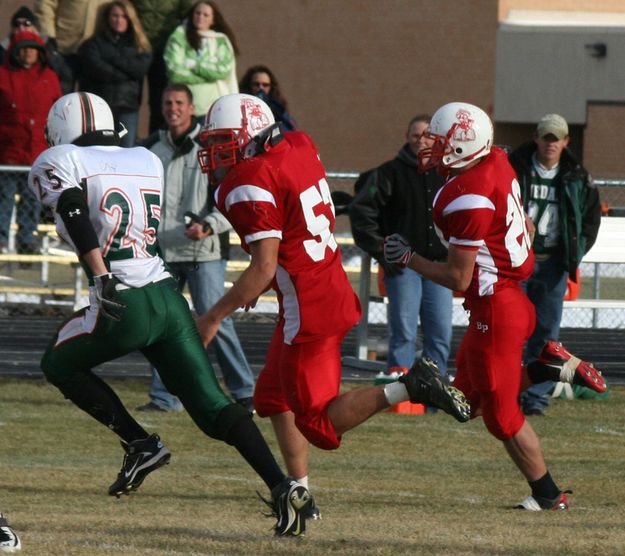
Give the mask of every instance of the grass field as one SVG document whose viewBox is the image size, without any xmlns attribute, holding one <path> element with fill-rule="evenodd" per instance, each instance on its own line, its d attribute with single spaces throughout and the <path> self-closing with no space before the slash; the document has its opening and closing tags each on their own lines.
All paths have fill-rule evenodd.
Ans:
<svg viewBox="0 0 625 556">
<path fill-rule="evenodd" d="M 24 555 L 277 555 L 570 555 L 625 555 L 625 441 L 625 388 L 614 388 L 609 401 L 554 401 L 546 417 L 531 420 L 541 436 L 551 471 L 561 487 L 574 489 L 570 512 L 524 512 L 510 508 L 528 495 L 528 488 L 498 442 L 488 436 L 480 420 L 463 425 L 442 414 L 432 416 L 381 414 L 345 436 L 341 449 L 333 452 L 311 451 L 311 485 L 324 519 L 310 523 L 304 539 L 273 539 L 270 519 L 264 518 L 255 490 L 267 495 L 265 487 L 230 447 L 204 437 L 185 414 L 138 414 L 146 429 L 158 432 L 173 453 L 171 465 L 153 473 L 136 493 L 118 500 L 105 494 L 121 465 L 122 451 L 113 435 L 70 404 L 52 387 L 38 380 L 0 380 L 1 472 L 0 507 L 22 538 Z M 146 401 L 147 381 L 110 381 L 130 409 Z M 275 443 L 267 421 L 255 418 L 274 449 Z"/>
</svg>

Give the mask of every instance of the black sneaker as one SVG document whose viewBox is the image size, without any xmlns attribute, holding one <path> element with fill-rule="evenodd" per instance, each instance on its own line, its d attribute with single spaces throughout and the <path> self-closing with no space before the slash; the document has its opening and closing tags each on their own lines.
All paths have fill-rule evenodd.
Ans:
<svg viewBox="0 0 625 556">
<path fill-rule="evenodd" d="M 273 530 L 276 536 L 300 536 L 305 534 L 305 527 L 311 500 L 312 498 L 307 488 L 288 477 L 274 488 L 271 494 L 271 500 L 266 499 L 257 493 L 261 500 L 267 504 L 272 512 L 267 516 L 278 518 Z"/>
<path fill-rule="evenodd" d="M 10 526 L 4 516 L 0 513 L 0 552 L 13 553 L 21 550 L 21 542 L 18 536 Z"/>
<path fill-rule="evenodd" d="M 470 417 L 470 405 L 461 391 L 449 385 L 446 379 L 440 373 L 435 362 L 426 356 L 415 362 L 409 372 L 399 377 L 399 381 L 405 385 L 411 402 L 437 407 L 451 415 L 460 422 L 467 422 Z"/>
<path fill-rule="evenodd" d="M 134 441 L 128 444 L 121 442 L 122 446 L 126 452 L 121 469 L 116 480 L 109 488 L 109 495 L 119 497 L 123 494 L 128 494 L 139 487 L 147 475 L 160 467 L 169 463 L 171 455 L 169 451 L 162 443 L 158 435 L 152 434 L 148 438 Z"/>
</svg>

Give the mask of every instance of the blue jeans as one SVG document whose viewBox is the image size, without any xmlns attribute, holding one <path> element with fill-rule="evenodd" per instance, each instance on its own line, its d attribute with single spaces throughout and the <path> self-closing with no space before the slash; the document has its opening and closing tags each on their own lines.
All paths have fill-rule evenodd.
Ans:
<svg viewBox="0 0 625 556">
<path fill-rule="evenodd" d="M 526 345 L 525 359 L 529 363 L 537 359 L 548 340 L 558 341 L 563 308 L 563 298 L 566 291 L 568 273 L 563 269 L 554 256 L 545 261 L 536 262 L 532 276 L 524 283 L 524 287 L 530 300 L 534 305 L 536 310 L 536 326 Z M 524 411 L 533 410 L 543 411 L 550 404 L 550 393 L 554 385 L 553 381 L 548 381 L 531 386 L 521 394 L 521 404 Z"/>
<path fill-rule="evenodd" d="M 417 327 L 420 318 L 423 337 L 423 356 L 428 356 L 436 362 L 442 374 L 446 374 L 452 334 L 452 291 L 427 279 L 410 269 L 403 269 L 403 274 L 393 277 L 384 276 L 384 282 L 388 296 L 389 349 L 387 367 L 402 367 L 409 368 L 413 365 L 416 355 Z"/>
<path fill-rule="evenodd" d="M 255 381 L 254 376 L 243 352 L 231 318 L 227 317 L 223 320 L 215 338 L 210 345 L 214 350 L 227 387 L 235 399 L 247 398 L 253 395 Z M 181 291 L 188 282 L 193 304 L 197 313 L 201 315 L 207 312 L 224 294 L 224 288 L 226 261 L 222 260 L 194 263 L 169 263 L 169 267 L 177 275 Z M 175 411 L 181 411 L 183 406 L 177 397 L 169 393 L 163 384 L 156 370 L 152 368 L 152 381 L 149 394 L 152 402 L 164 409 Z"/>
<path fill-rule="evenodd" d="M 41 206 L 35 195 L 30 189 L 27 182 L 28 172 L 9 172 L 4 174 L 3 178 L 0 182 L 0 243 L 8 244 L 11 218 L 15 202 L 16 191 L 20 196 L 20 200 L 16 208 L 16 220 L 18 227 L 16 242 L 18 248 L 39 245 L 34 233 L 40 220 Z"/>
<path fill-rule="evenodd" d="M 120 146 L 128 148 L 129 147 L 135 147 L 136 141 L 139 115 L 137 110 L 133 112 L 122 112 L 116 113 L 116 118 L 123 124 L 127 131 L 127 134 L 121 139 Z"/>
</svg>

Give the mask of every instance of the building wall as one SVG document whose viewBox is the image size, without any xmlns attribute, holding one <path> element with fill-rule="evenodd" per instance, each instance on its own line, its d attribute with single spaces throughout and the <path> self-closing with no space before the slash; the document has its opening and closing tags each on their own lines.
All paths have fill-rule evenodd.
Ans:
<svg viewBox="0 0 625 556">
<path fill-rule="evenodd" d="M 491 113 L 494 98 L 495 44 L 498 22 L 511 8 L 568 10 L 625 11 L 623 0 L 435 0 L 277 0 L 267 3 L 256 0 L 217 0 L 240 43 L 239 76 L 252 64 L 264 63 L 276 71 L 297 122 L 315 139 L 327 169 L 341 171 L 362 171 L 393 157 L 403 142 L 407 120 L 417 113 L 432 112 L 444 102 L 463 100 L 477 104 Z M 585 163 L 597 177 L 620 175 L 625 178 L 625 158 L 612 153 L 615 143 L 603 129 L 625 129 L 625 108 L 617 106 L 589 106 L 586 137 L 579 140 Z M 496 141 L 516 146 L 531 135 L 533 124 L 512 126 L 496 125 Z M 10 16 L 21 5 L 33 6 L 33 0 L 3 0 L 0 18 L 0 37 L 8 31 Z M 142 110 L 142 135 L 147 134 L 145 106 Z"/>
<path fill-rule="evenodd" d="M 625 179 L 624 156 L 623 149 L 625 113 L 625 104 L 596 104 L 590 103 L 588 107 L 588 123 L 586 127 L 584 138 L 584 159 L 589 170 L 594 176 L 609 179 Z"/>
<path fill-rule="evenodd" d="M 377 0 L 274 0 L 271 4 L 272 16 L 259 23 L 258 3 L 254 0 L 231 0 L 224 6 L 241 42 L 240 74 L 251 64 L 263 62 L 274 69 L 283 86 L 295 117 L 316 142 L 327 167 L 337 170 L 363 170 L 392 157 L 404 141 L 406 124 L 414 114 L 433 111 L 442 103 L 463 98 L 488 108 L 493 100 L 494 52 L 492 47 L 497 25 L 496 3 L 491 0 L 392 0 L 381 2 Z M 472 52 L 472 64 L 466 64 L 467 52 Z"/>
</svg>

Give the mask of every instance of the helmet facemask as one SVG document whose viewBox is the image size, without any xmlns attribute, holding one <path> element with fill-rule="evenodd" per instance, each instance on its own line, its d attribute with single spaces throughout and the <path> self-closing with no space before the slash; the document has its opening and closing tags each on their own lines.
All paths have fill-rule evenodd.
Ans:
<svg viewBox="0 0 625 556">
<path fill-rule="evenodd" d="M 431 133 L 426 130 L 423 135 L 432 141 L 432 145 L 421 150 L 417 155 L 419 163 L 419 171 L 424 172 L 433 168 L 437 168 L 442 165 L 443 158 L 450 148 L 447 138 L 437 135 Z"/>
<path fill-rule="evenodd" d="M 241 150 L 241 142 L 240 138 L 244 130 L 240 129 L 219 129 L 215 130 L 202 130 L 199 136 L 199 142 L 203 148 L 198 151 L 197 156 L 201 171 L 209 176 L 209 182 L 213 185 L 218 184 L 229 169 L 240 161 L 242 157 Z"/>
</svg>

